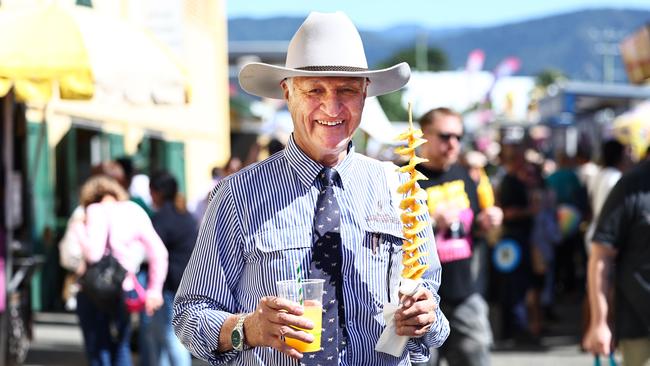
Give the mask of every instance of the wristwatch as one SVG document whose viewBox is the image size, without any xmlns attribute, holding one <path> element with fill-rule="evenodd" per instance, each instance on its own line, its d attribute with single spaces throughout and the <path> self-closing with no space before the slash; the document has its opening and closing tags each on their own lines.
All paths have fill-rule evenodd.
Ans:
<svg viewBox="0 0 650 366">
<path fill-rule="evenodd" d="M 249 314 L 242 314 L 238 320 L 231 334 L 231 340 L 233 347 L 235 351 L 240 352 L 244 350 L 245 339 L 244 328 L 244 322 L 248 315 Z"/>
</svg>

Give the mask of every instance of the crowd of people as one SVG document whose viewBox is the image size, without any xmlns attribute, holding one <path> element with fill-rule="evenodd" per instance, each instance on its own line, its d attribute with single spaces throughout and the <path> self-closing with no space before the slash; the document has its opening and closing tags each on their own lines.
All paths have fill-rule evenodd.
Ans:
<svg viewBox="0 0 650 366">
<path fill-rule="evenodd" d="M 423 159 L 416 165 L 426 197 L 413 198 L 428 209 L 418 215 L 424 226 L 418 235 L 424 255 L 415 259 L 428 267 L 413 293 L 400 288 L 399 307 L 390 320 L 381 316 L 393 293 L 404 233 L 392 182 L 409 180 L 394 171 L 410 162 L 385 163 L 357 153 L 351 139 L 358 129 L 365 98 L 397 91 L 408 81 L 410 67 L 404 63 L 380 70 L 369 70 L 357 30 L 344 13 L 312 13 L 291 40 L 285 68 L 256 62 L 245 66 L 240 73 L 240 85 L 252 95 L 286 100 L 295 132 L 265 160 L 248 165 L 233 157 L 222 169 L 214 169 L 209 189 L 188 210 L 179 196 L 177 180 L 167 172 L 152 173 L 149 178 L 150 200 L 127 194 L 130 183 L 123 160 L 101 164 L 81 189 L 80 206 L 71 217 L 61 247 L 61 262 L 73 279 L 84 275 L 85 268 L 111 252 L 128 273 L 121 286 L 128 295 L 140 284 L 147 290 L 144 306 L 140 314 L 140 365 L 189 365 L 191 354 L 212 364 L 265 365 L 315 364 L 436 365 L 443 359 L 450 365 L 489 365 L 494 340 L 535 343 L 546 333 L 556 314 L 557 296 L 586 300 L 584 349 L 598 355 L 612 352 L 611 320 L 616 321 L 617 337 L 627 364 L 641 365 L 650 358 L 648 306 L 639 277 L 647 279 L 649 226 L 648 162 L 633 167 L 627 147 L 613 139 L 603 141 L 599 166 L 557 148 L 554 157 L 526 139 L 502 140 L 499 154 L 487 157 L 466 134 L 461 113 L 447 108 L 435 108 L 418 118 L 425 143 L 416 150 Z M 131 330 L 128 311 L 101 312 L 80 287 L 73 295 L 91 365 L 130 365 L 128 343 Z M 284 342 L 287 337 L 309 343 L 315 338 L 305 331 L 319 326 L 305 318 L 301 304 L 277 296 L 275 281 L 295 279 L 296 267 L 305 269 L 301 274 L 326 279 L 321 351 L 304 355 Z M 375 348 L 386 323 L 393 322 L 396 335 L 409 339 L 403 351 L 390 355 Z M 610 292 L 611 264 L 616 263 L 615 296 Z M 612 298 L 616 299 L 616 317 L 609 316 Z M 639 304 L 630 300 L 640 294 L 645 300 Z"/>
<path fill-rule="evenodd" d="M 82 331 L 87 358 L 90 365 L 132 365 L 132 344 L 136 345 L 139 364 L 143 366 L 166 365 L 191 365 L 191 356 L 175 335 L 171 324 L 173 300 L 197 238 L 201 212 L 189 212 L 183 196 L 179 194 L 178 181 L 171 173 L 161 170 L 148 175 L 137 174 L 130 159 L 126 157 L 110 161 L 105 161 L 92 168 L 90 176 L 80 188 L 79 205 L 70 217 L 65 234 L 59 244 L 61 266 L 68 271 L 63 294 L 67 309 L 77 313 Z M 78 283 L 89 265 L 96 263 L 107 254 L 112 255 L 127 272 L 122 284 L 124 298 L 106 309 L 92 300 Z M 130 297 L 142 297 L 141 307 L 131 308 L 123 304 Z M 229 163 L 225 169 L 218 169 L 219 174 L 231 174 L 240 168 L 236 163 Z M 134 189 L 134 175 L 139 182 L 146 182 L 147 187 Z M 132 324 L 138 324 L 136 338 L 133 333 Z M 136 293 L 138 288 L 143 289 L 140 294 Z"/>
<path fill-rule="evenodd" d="M 565 301 L 587 301 L 587 257 L 593 235 L 605 200 L 622 173 L 632 165 L 629 149 L 614 139 L 605 140 L 599 153 L 601 164 L 570 157 L 561 152 L 556 159 L 546 157 L 531 140 L 522 139 L 502 142 L 499 153 L 490 160 L 465 136 L 461 114 L 447 108 L 435 108 L 420 117 L 420 126 L 428 143 L 422 146 L 421 155 L 428 160 L 417 167 L 429 179 L 420 183 L 427 193 L 428 205 L 434 226 L 437 251 L 443 268 L 443 279 L 439 291 L 441 298 L 440 305 L 450 322 L 451 333 L 448 339 L 427 364 L 436 365 L 442 357 L 451 365 L 487 365 L 494 338 L 506 345 L 510 340 L 530 346 L 539 345 L 542 335 L 547 335 L 558 315 L 555 307 L 558 295 Z M 589 324 L 589 306 L 585 305 L 585 327 Z M 488 316 L 489 307 L 496 309 L 496 315 Z"/>
</svg>

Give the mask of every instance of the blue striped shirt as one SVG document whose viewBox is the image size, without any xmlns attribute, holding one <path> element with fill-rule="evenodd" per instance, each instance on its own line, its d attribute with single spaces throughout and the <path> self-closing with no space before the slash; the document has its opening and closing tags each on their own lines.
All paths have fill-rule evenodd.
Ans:
<svg viewBox="0 0 650 366">
<path fill-rule="evenodd" d="M 230 363 L 234 365 L 298 365 L 298 361 L 268 347 L 257 347 L 238 353 L 233 351 L 217 353 L 220 328 L 230 314 L 253 312 L 262 296 L 276 295 L 275 281 L 295 278 L 295 263 L 300 262 L 303 268 L 309 268 L 311 253 L 313 220 L 320 183 L 315 178 L 323 167 L 303 153 L 291 138 L 286 149 L 221 181 L 215 190 L 200 231 L 195 249 L 185 272 L 175 300 L 173 324 L 177 335 L 193 354 L 215 365 Z M 383 305 L 396 290 L 389 285 L 400 274 L 402 226 L 393 201 L 395 196 L 389 187 L 385 164 L 356 153 L 351 146 L 348 155 L 335 167 L 342 180 L 334 189 L 341 211 L 341 232 L 343 247 L 342 269 L 346 326 L 348 333 L 347 346 L 340 351 L 340 365 L 408 365 L 428 359 L 430 347 L 439 347 L 449 334 L 448 322 L 440 310 L 436 311 L 437 319 L 426 336 L 411 339 L 400 358 L 373 350 L 385 325 L 382 313 Z M 431 239 L 423 249 L 431 254 L 428 260 L 430 267 L 423 278 L 438 302 L 437 290 L 440 283 L 441 270 L 430 224 L 425 236 Z"/>
</svg>

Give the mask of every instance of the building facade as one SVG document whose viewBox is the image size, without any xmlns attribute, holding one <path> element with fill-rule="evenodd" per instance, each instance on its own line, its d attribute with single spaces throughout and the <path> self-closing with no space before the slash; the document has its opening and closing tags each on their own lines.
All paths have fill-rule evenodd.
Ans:
<svg viewBox="0 0 650 366">
<path fill-rule="evenodd" d="M 25 120 L 24 137 L 26 164 L 22 173 L 30 183 L 29 194 L 24 195 L 31 207 L 30 232 L 33 252 L 42 256 L 44 262 L 34 276 L 32 290 L 32 307 L 36 310 L 55 310 L 61 307 L 61 287 L 63 271 L 58 264 L 58 240 L 65 229 L 67 219 L 78 202 L 79 187 L 90 174 L 90 167 L 102 161 L 123 156 L 131 156 L 138 167 L 145 174 L 160 169 L 167 169 L 179 179 L 181 191 L 190 199 L 203 193 L 213 167 L 225 163 L 230 154 L 230 130 L 228 88 L 227 26 L 224 0 L 94 0 L 89 2 L 97 12 L 122 19 L 146 29 L 165 46 L 185 71 L 188 86 L 185 104 L 157 104 L 155 100 L 144 103 L 106 98 L 97 94 L 91 101 L 68 101 L 53 99 L 46 105 L 28 105 L 23 109 Z M 6 0 L 2 6 L 43 6 L 53 2 L 33 0 Z M 74 0 L 61 0 L 59 5 L 74 5 Z"/>
</svg>

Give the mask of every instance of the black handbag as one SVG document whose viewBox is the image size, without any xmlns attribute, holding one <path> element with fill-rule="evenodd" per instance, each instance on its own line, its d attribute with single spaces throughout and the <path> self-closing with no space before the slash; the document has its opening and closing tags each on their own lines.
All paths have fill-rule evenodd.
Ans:
<svg viewBox="0 0 650 366">
<path fill-rule="evenodd" d="M 100 311 L 107 313 L 115 313 L 122 304 L 123 295 L 122 284 L 127 273 L 126 269 L 123 267 L 111 253 L 110 242 L 110 233 L 107 239 L 107 246 L 108 252 L 97 263 L 88 264 L 86 271 L 79 280 L 82 293 L 87 296 Z"/>
</svg>

